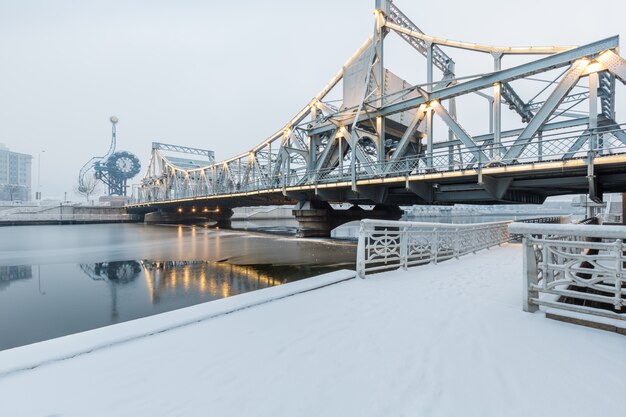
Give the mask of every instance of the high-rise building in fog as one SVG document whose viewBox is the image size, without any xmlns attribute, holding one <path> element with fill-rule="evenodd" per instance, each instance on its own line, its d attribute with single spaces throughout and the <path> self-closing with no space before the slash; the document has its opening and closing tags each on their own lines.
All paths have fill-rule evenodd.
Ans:
<svg viewBox="0 0 626 417">
<path fill-rule="evenodd" d="M 32 156 L 27 154 L 12 152 L 4 145 L 0 143 L 0 201 L 14 201 L 19 200 L 26 201 L 31 199 L 31 174 Z"/>
</svg>

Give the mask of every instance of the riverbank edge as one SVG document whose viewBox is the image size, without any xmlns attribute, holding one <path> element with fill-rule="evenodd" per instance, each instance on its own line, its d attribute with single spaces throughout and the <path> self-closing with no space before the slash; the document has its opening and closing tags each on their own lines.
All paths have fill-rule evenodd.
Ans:
<svg viewBox="0 0 626 417">
<path fill-rule="evenodd" d="M 217 300 L 112 325 L 6 350 L 0 352 L 0 378 L 79 356 L 103 349 L 184 327 L 242 310 L 343 282 L 356 278 L 355 271 L 345 269 L 312 277 L 297 281 Z"/>
<path fill-rule="evenodd" d="M 130 223 L 143 223 L 143 221 L 139 220 L 119 219 L 121 220 L 4 220 L 0 221 L 0 227 L 19 226 L 31 226 L 54 225 L 69 225 L 92 224 L 107 224 Z"/>
</svg>

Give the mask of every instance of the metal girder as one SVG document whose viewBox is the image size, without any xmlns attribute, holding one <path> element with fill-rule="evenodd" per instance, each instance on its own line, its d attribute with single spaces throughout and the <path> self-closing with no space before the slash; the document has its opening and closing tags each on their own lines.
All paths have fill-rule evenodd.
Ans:
<svg viewBox="0 0 626 417">
<path fill-rule="evenodd" d="M 427 203 L 431 203 L 434 202 L 434 189 L 432 185 L 428 183 L 424 182 L 411 182 L 407 181 L 405 185 L 406 189 L 416 195 Z"/>
<path fill-rule="evenodd" d="M 308 158 L 309 151 L 297 148 L 285 146 L 285 147 L 282 148 L 288 153 L 286 154 L 295 153 L 296 153 L 300 155 L 304 158 Z"/>
<path fill-rule="evenodd" d="M 405 28 L 414 33 L 423 33 L 413 22 L 390 1 L 386 1 L 388 7 L 386 11 L 387 23 L 392 22 L 401 28 Z M 439 46 L 432 46 L 432 60 L 434 65 L 445 74 L 454 74 L 454 62 Z M 427 42 L 423 40 L 399 31 L 398 32 L 399 35 L 425 57 L 427 56 L 429 47 Z"/>
<path fill-rule="evenodd" d="M 492 196 L 498 200 L 502 199 L 513 181 L 513 177 L 503 178 L 498 178 L 485 175 L 482 176 L 483 186 Z"/>
<path fill-rule="evenodd" d="M 536 55 L 534 54 L 545 55 L 552 54 L 568 50 L 575 48 L 575 46 L 538 46 L 514 47 L 494 46 L 484 45 L 429 36 L 419 30 L 412 30 L 408 27 L 389 22 L 386 22 L 386 26 L 393 30 L 398 32 L 403 35 L 410 36 L 418 39 L 426 43 L 430 43 L 436 45 L 441 45 L 449 47 L 492 54 Z"/>
<path fill-rule="evenodd" d="M 447 193 L 437 193 L 435 197 L 435 202 L 447 204 L 467 202 L 512 202 L 528 204 L 541 204 L 545 201 L 546 197 L 542 194 L 519 190 L 508 190 L 500 199 L 496 199 L 488 190 L 470 190 L 468 191 L 449 192 Z"/>
<path fill-rule="evenodd" d="M 597 133 L 603 133 L 607 132 L 612 134 L 625 145 L 626 143 L 626 134 L 621 130 L 614 129 L 618 125 L 614 120 L 603 117 L 598 117 L 598 128 L 596 129 Z M 568 159 L 573 158 L 576 153 L 581 150 L 583 145 L 587 142 L 592 132 L 592 129 L 586 129 L 569 148 L 567 152 L 563 155 L 563 159 Z"/>
<path fill-rule="evenodd" d="M 437 101 L 431 102 L 431 107 L 435 112 L 447 125 L 453 132 L 454 134 L 477 159 L 482 163 L 486 163 L 490 161 L 490 159 L 480 148 L 474 141 L 472 137 L 459 125 L 457 121 L 453 119 L 445 108 Z"/>
<path fill-rule="evenodd" d="M 348 140 L 345 136 L 341 136 L 337 138 L 335 147 L 331 151 L 330 157 L 328 159 L 326 164 L 321 169 L 333 169 L 339 166 L 341 168 L 342 161 L 345 159 L 345 155 L 350 145 Z"/>
<path fill-rule="evenodd" d="M 549 130 L 548 127 L 553 125 L 552 129 L 558 129 L 570 127 L 587 124 L 589 119 L 586 117 L 578 117 L 578 118 L 571 120 L 547 123 L 542 130 Z M 578 96 L 581 95 L 588 98 L 588 92 L 578 94 L 569 95 L 563 100 L 562 104 L 575 100 L 569 100 L 569 97 L 574 97 L 577 102 L 583 98 Z M 523 129 L 515 129 L 501 132 L 501 137 L 513 136 L 521 133 Z M 335 128 L 333 126 L 319 129 L 313 129 L 308 133 L 312 135 L 325 133 Z M 475 136 L 475 140 L 479 142 L 488 139 L 493 139 L 493 133 L 486 134 Z M 544 103 L 544 102 L 529 104 L 529 110 L 535 110 L 541 107 Z M 436 143 L 434 147 L 438 147 Z"/>
<path fill-rule="evenodd" d="M 589 117 L 582 117 L 580 118 L 545 124 L 542 129 L 542 132 L 563 129 L 580 126 L 587 125 L 589 121 Z M 493 141 L 494 136 L 493 132 L 488 134 L 474 136 L 474 141 L 477 143 L 489 143 Z M 523 128 L 504 131 L 500 134 L 502 138 L 518 136 L 523 130 Z M 434 148 L 444 148 L 461 144 L 461 142 L 457 140 L 453 141 L 447 141 L 434 144 Z"/>
<path fill-rule="evenodd" d="M 616 77 L 612 74 L 607 71 L 600 72 L 600 90 L 599 95 L 601 99 L 601 106 L 602 114 L 606 117 L 610 119 L 615 119 L 615 81 Z"/>
<path fill-rule="evenodd" d="M 588 185 L 586 177 L 580 176 L 576 176 L 572 177 L 558 177 L 535 179 L 515 179 L 511 185 L 513 187 L 520 189 L 529 188 L 527 189 L 536 188 L 542 188 L 549 187 L 553 189 L 555 188 L 572 189 L 572 188 L 585 189 Z"/>
<path fill-rule="evenodd" d="M 577 139 L 570 147 L 567 152 L 563 157 L 565 159 L 571 159 L 582 147 L 587 141 L 589 137 L 591 131 L 590 129 L 586 129 Z"/>
<path fill-rule="evenodd" d="M 182 158 L 179 164 L 157 153 L 162 150 L 205 155 L 206 150 L 155 143 L 150 166 L 140 186 L 148 200 L 165 199 L 192 201 L 199 196 L 207 200 L 233 195 L 234 201 L 259 202 L 269 193 L 273 202 L 278 195 L 298 194 L 301 198 L 315 199 L 317 195 L 336 195 L 343 201 L 368 199 L 375 202 L 423 201 L 428 204 L 462 201 L 539 201 L 547 191 L 533 186 L 534 193 L 514 187 L 510 179 L 501 179 L 500 169 L 509 173 L 508 163 L 523 162 L 553 164 L 567 163 L 571 169 L 577 169 L 582 161 L 558 161 L 562 157 L 570 160 L 584 145 L 585 134 L 598 138 L 597 168 L 600 173 L 607 168 L 598 159 L 606 157 L 620 160 L 624 147 L 615 140 L 599 140 L 611 133 L 626 145 L 626 133 L 618 125 L 613 132 L 615 105 L 615 78 L 626 81 L 626 62 L 617 55 L 618 37 L 612 37 L 579 47 L 493 47 L 432 37 L 425 34 L 389 0 L 376 0 L 375 32 L 346 63 L 324 88 L 282 128 L 246 153 L 206 166 Z M 384 66 L 383 40 L 390 30 L 395 31 L 427 60 L 427 84 L 412 86 Z M 458 123 L 452 102 L 444 107 L 443 101 L 493 88 L 494 97 L 484 95 L 490 102 L 490 133 L 472 136 Z M 527 104 L 510 85 L 513 81 L 567 66 L 572 66 L 560 82 L 548 82 L 557 86 L 545 102 Z M 464 78 L 454 78 L 454 61 L 443 51 L 442 46 L 491 53 L 494 59 L 493 72 Z M 529 125 L 502 132 L 499 115 L 502 101 L 506 103 Z M 502 70 L 501 57 L 507 54 L 552 54 L 531 62 Z M 565 106 L 598 96 L 600 109 L 590 105 L 590 117 L 580 117 Z M 341 106 L 321 101 L 344 79 Z M 594 94 L 571 92 L 578 79 L 589 75 Z M 426 112 L 431 119 L 434 111 L 447 125 L 445 134 L 433 129 L 432 122 L 424 129 Z M 580 137 L 569 130 L 544 136 L 548 131 L 584 125 L 590 129 Z M 401 196 L 384 191 L 400 181 L 407 182 Z M 419 137 L 419 147 L 408 149 L 425 130 L 428 145 L 425 154 Z M 532 178 L 535 173 L 511 167 L 510 172 L 522 172 L 517 178 Z M 504 137 L 513 143 L 501 159 Z M 538 133 L 543 137 L 535 146 L 524 149 Z M 443 81 L 434 81 L 434 69 L 443 71 Z M 369 136 L 377 147 L 368 147 L 362 136 Z M 560 116 L 575 118 L 556 122 L 550 121 Z M 591 62 L 581 73 L 582 62 Z M 500 163 L 483 167 L 496 159 Z M 465 194 L 455 195 L 455 187 Z M 544 88 L 535 97 L 543 96 Z M 327 191 L 334 188 L 344 191 Z"/>
<path fill-rule="evenodd" d="M 626 84 L 626 60 L 622 59 L 621 57 L 611 50 L 607 50 L 600 54 L 595 60 L 603 65 L 623 83 Z"/>
<path fill-rule="evenodd" d="M 386 200 L 386 196 L 389 188 L 382 186 L 361 186 L 357 188 L 356 192 L 361 196 L 368 200 L 372 201 L 376 204 L 383 204 Z"/>
<path fill-rule="evenodd" d="M 373 162 L 368 158 L 366 153 L 363 148 L 360 144 L 360 141 L 366 137 L 372 136 L 376 138 L 377 134 L 371 133 L 355 127 L 353 131 L 350 136 L 351 140 L 347 141 L 348 144 L 352 151 L 352 153 L 357 159 L 353 158 L 351 162 L 356 163 L 357 161 L 361 163 L 360 167 L 365 170 L 370 174 L 374 174 L 374 170 L 372 167 Z M 380 144 L 380 139 L 375 138 L 373 142 L 379 142 L 379 146 L 385 146 Z M 351 169 L 355 169 L 357 167 L 351 167 Z"/>
<path fill-rule="evenodd" d="M 602 203 L 602 196 L 603 194 L 600 185 L 596 176 L 587 176 L 588 184 L 588 195 L 589 199 L 595 203 L 600 204 Z"/>
<path fill-rule="evenodd" d="M 403 135 L 401 139 L 398 143 L 394 152 L 389 159 L 388 162 L 394 162 L 403 156 L 412 136 L 415 132 L 421 123 L 424 119 L 425 115 L 425 106 L 418 108 L 415 114 L 413 119 L 407 128 Z M 391 165 L 387 168 L 391 168 Z"/>
<path fill-rule="evenodd" d="M 626 133 L 622 130 L 613 130 L 615 131 L 611 131 L 611 134 L 621 142 L 624 144 L 626 144 Z"/>
<path fill-rule="evenodd" d="M 214 152 L 210 150 L 189 147 L 177 145 L 161 143 L 157 142 L 152 142 L 152 150 L 163 150 L 176 152 L 181 153 L 199 155 L 205 156 L 214 161 Z"/>
<path fill-rule="evenodd" d="M 360 168 L 366 172 L 371 175 L 376 174 L 373 166 L 371 161 L 369 161 L 364 151 L 361 146 L 357 143 L 353 149 L 353 153 L 360 162 L 361 160 Z"/>
<path fill-rule="evenodd" d="M 316 199 L 323 201 L 329 202 L 340 201 L 345 201 L 346 197 L 346 189 L 339 189 L 333 188 L 335 189 L 316 189 L 315 192 Z"/>
<path fill-rule="evenodd" d="M 511 161 L 516 159 L 521 155 L 525 148 L 532 139 L 546 122 L 565 97 L 577 83 L 581 75 L 585 70 L 589 64 L 589 60 L 585 59 L 580 59 L 575 62 L 567 73 L 563 77 L 561 81 L 546 101 L 544 105 L 537 113 L 530 122 L 514 143 L 506 152 L 502 159 L 505 161 Z"/>
<path fill-rule="evenodd" d="M 508 82 L 569 65 L 579 59 L 592 56 L 606 50 L 618 47 L 620 38 L 614 36 L 563 52 L 521 65 L 482 76 L 470 81 L 460 83 L 431 93 L 429 97 L 430 100 L 442 100 L 462 95 L 492 87 L 496 83 Z M 425 98 L 417 97 L 385 106 L 372 114 L 373 116 L 388 115 L 414 108 L 426 102 Z"/>
<path fill-rule="evenodd" d="M 534 115 L 527 107 L 523 101 L 519 96 L 514 90 L 509 83 L 505 82 L 501 84 L 501 94 L 506 103 L 521 116 L 523 122 L 528 122 Z"/>
<path fill-rule="evenodd" d="M 589 94 L 588 90 L 583 92 L 577 93 L 567 95 L 562 101 L 561 104 L 565 104 L 584 100 L 589 98 Z M 530 111 L 535 111 L 539 109 L 546 104 L 545 100 L 540 102 L 537 102 L 529 104 L 525 108 Z"/>
<path fill-rule="evenodd" d="M 333 135 L 328 139 L 326 146 L 318 158 L 316 162 L 316 166 L 315 170 L 318 171 L 322 169 L 325 165 L 327 160 L 330 156 L 330 153 L 333 147 L 337 146 L 337 139 L 340 134 L 340 130 L 338 128 Z"/>
</svg>

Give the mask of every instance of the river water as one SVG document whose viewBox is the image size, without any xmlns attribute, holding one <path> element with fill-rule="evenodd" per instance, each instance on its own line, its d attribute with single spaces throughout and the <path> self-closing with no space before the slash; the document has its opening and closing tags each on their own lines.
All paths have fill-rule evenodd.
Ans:
<svg viewBox="0 0 626 417">
<path fill-rule="evenodd" d="M 255 222 L 233 220 L 231 230 L 198 226 L 124 224 L 0 227 L 0 350 L 14 347 L 172 310 L 276 285 L 344 268 L 354 268 L 356 249 L 355 241 L 320 239 L 297 239 L 293 237 L 297 227 L 295 220 L 263 220 Z M 512 219 L 512 215 L 497 216 L 412 218 L 411 220 L 452 223 L 484 222 Z M 355 237 L 359 224 L 345 225 L 335 236 L 349 239 Z"/>
<path fill-rule="evenodd" d="M 0 350 L 74 333 L 268 287 L 343 268 L 354 268 L 356 249 L 354 243 L 328 240 L 296 239 L 286 235 L 296 226 L 293 222 L 262 224 L 234 222 L 233 226 L 248 230 L 223 230 L 201 226 L 167 226 L 130 224 L 0 227 Z M 259 233 L 254 230 L 282 234 Z"/>
</svg>

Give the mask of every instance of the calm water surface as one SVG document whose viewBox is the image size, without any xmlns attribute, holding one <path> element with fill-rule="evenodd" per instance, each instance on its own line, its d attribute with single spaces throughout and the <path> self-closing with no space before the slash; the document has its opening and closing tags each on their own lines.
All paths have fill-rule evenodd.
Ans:
<svg viewBox="0 0 626 417">
<path fill-rule="evenodd" d="M 40 226 L 0 227 L 0 350 L 74 333 L 268 287 L 343 268 L 353 268 L 356 250 L 353 243 L 306 239 L 252 232 L 254 229 L 289 234 L 295 226 L 284 222 L 257 224 L 244 222 L 234 223 L 233 227 L 247 230 L 224 230 L 194 226 L 163 226 L 136 224 Z"/>
</svg>

